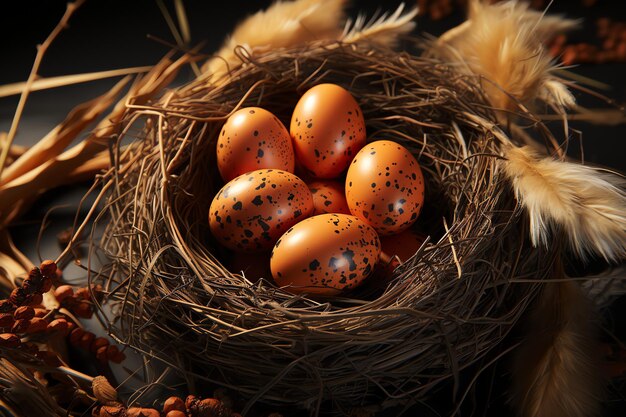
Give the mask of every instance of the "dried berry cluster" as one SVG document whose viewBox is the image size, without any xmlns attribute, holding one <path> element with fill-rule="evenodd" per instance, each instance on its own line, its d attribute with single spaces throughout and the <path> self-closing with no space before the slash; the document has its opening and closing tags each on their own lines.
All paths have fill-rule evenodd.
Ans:
<svg viewBox="0 0 626 417">
<path fill-rule="evenodd" d="M 227 402 L 214 398 L 206 398 L 201 400 L 192 395 L 188 395 L 185 401 L 178 397 L 170 397 L 164 403 L 161 412 L 153 408 L 146 408 L 134 407 L 126 408 L 120 405 L 104 405 L 94 409 L 92 415 L 95 417 L 241 417 L 240 414 L 233 412 Z"/>
<path fill-rule="evenodd" d="M 120 364 L 126 357 L 117 346 L 111 345 L 107 339 L 102 337 L 97 337 L 92 333 L 84 330 L 66 316 L 57 310 L 51 311 L 42 306 L 43 294 L 49 291 L 55 283 L 59 283 L 61 272 L 53 261 L 47 260 L 42 262 L 39 268 L 33 268 L 20 287 L 14 289 L 8 299 L 0 300 L 0 347 L 18 349 L 35 355 L 51 366 L 57 366 L 61 363 L 55 353 L 40 349 L 37 344 L 21 340 L 28 336 L 45 333 L 50 334 L 60 334 L 65 337 L 69 336 L 69 342 L 73 345 L 94 353 L 100 361 L 111 361 Z M 54 293 L 60 305 L 81 318 L 90 318 L 93 314 L 93 304 L 91 300 L 91 291 L 97 298 L 101 293 L 101 288 L 97 286 L 90 288 L 81 288 L 75 291 L 68 285 L 62 285 L 55 289 Z"/>
<path fill-rule="evenodd" d="M 562 62 L 566 65 L 578 63 L 590 63 L 601 64 L 609 62 L 626 62 L 626 23 L 622 22 L 614 22 L 607 18 L 601 18 L 596 21 L 597 29 L 597 42 L 591 43 L 568 43 L 567 37 L 563 35 L 556 37 L 550 46 L 550 52 L 552 56 L 561 57 Z"/>
</svg>

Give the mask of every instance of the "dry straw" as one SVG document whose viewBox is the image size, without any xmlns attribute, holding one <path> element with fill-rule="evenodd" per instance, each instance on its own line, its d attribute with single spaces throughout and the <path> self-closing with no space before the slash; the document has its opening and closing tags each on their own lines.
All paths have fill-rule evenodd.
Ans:
<svg viewBox="0 0 626 417">
<path fill-rule="evenodd" d="M 114 313 L 110 318 L 102 309 L 101 320 L 116 339 L 181 371 L 190 380 L 206 380 L 234 388 L 248 400 L 248 406 L 257 401 L 304 406 L 317 412 L 326 400 L 340 408 L 366 404 L 386 406 L 423 397 L 442 381 L 452 378 L 458 383 L 459 372 L 482 358 L 504 338 L 530 302 L 538 284 L 515 282 L 548 278 L 557 249 L 532 249 L 522 216 L 501 168 L 503 147 L 512 143 L 497 125 L 496 118 L 474 76 L 462 75 L 435 58 L 422 58 L 363 43 L 349 44 L 327 41 L 250 56 L 240 49 L 242 65 L 224 82 L 214 84 L 200 79 L 164 94 L 161 99 L 141 106 L 130 103 L 112 153 L 113 168 L 99 178 L 101 211 L 93 216 L 96 228 L 105 227 L 99 246 L 92 238 L 92 261 L 102 254 L 110 261 L 90 279 L 104 282 Z M 215 140 L 227 116 L 242 106 L 263 106 L 287 123 L 298 97 L 308 88 L 324 81 L 348 87 L 363 109 L 370 138 L 394 140 L 410 149 L 421 163 L 427 180 L 427 209 L 420 218 L 431 239 L 387 281 L 373 280 L 361 290 L 342 298 L 315 300 L 293 295 L 275 287 L 269 279 L 231 274 L 222 263 L 224 253 L 211 238 L 206 218 L 211 199 L 221 185 L 215 162 Z M 120 147 L 126 136 L 136 139 L 130 147 Z M 536 129 L 539 138 L 546 130 Z"/>
</svg>

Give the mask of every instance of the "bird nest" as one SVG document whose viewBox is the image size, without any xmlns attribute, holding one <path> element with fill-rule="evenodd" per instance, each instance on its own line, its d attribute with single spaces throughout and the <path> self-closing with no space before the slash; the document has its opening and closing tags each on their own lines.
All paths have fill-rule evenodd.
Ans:
<svg viewBox="0 0 626 417">
<path fill-rule="evenodd" d="M 101 211 L 94 221 L 105 228 L 101 239 L 90 255 L 106 254 L 107 265 L 90 279 L 103 281 L 112 313 L 100 310 L 102 320 L 115 339 L 184 373 L 188 380 L 206 380 L 235 389 L 249 403 L 296 404 L 317 412 L 327 401 L 338 408 L 366 404 L 388 404 L 422 397 L 443 380 L 453 378 L 486 355 L 502 341 L 531 300 L 537 284 L 521 283 L 526 279 L 540 280 L 548 276 L 551 253 L 530 248 L 523 218 L 501 169 L 502 152 L 507 142 L 496 115 L 482 95 L 480 80 L 460 73 L 439 60 L 356 44 L 315 43 L 299 48 L 277 50 L 252 58 L 239 51 L 242 64 L 222 79 L 199 78 L 179 88 L 164 92 L 159 100 L 142 106 L 130 104 L 112 152 L 113 168 L 99 179 Z M 369 280 L 363 288 L 343 296 L 320 300 L 292 294 L 272 284 L 271 277 L 253 277 L 230 272 L 224 265 L 225 253 L 211 236 L 207 219 L 209 203 L 223 184 L 217 170 L 215 151 L 218 134 L 227 117 L 242 106 L 259 106 L 272 111 L 287 125 L 298 98 L 313 85 L 330 82 L 346 87 L 356 99 L 364 112 L 369 140 L 393 140 L 407 147 L 420 162 L 426 182 L 425 208 L 418 222 L 429 237 L 412 258 L 396 268 L 390 278 Z M 134 139 L 131 145 L 121 146 L 129 136 Z"/>
</svg>

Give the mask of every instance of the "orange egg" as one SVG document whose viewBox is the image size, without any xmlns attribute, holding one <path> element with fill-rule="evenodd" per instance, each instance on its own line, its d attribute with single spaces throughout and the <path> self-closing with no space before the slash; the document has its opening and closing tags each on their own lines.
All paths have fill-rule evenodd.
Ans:
<svg viewBox="0 0 626 417">
<path fill-rule="evenodd" d="M 217 142 L 217 163 L 220 174 L 225 181 L 229 181 L 234 178 L 247 172 L 265 168 L 278 169 L 293 173 L 295 160 L 292 142 L 288 132 L 280 120 L 270 112 L 264 109 L 256 107 L 247 107 L 239 110 L 231 115 L 223 126 Z"/>
<path fill-rule="evenodd" d="M 272 252 L 270 263 L 272 274 L 277 284 L 294 293 L 305 293 L 324 295 L 334 295 L 357 286 L 371 273 L 380 255 L 380 242 L 375 230 L 357 217 L 343 214 L 321 214 L 304 220 L 291 228 L 278 240 Z"/>
<path fill-rule="evenodd" d="M 331 180 L 318 180 L 307 183 L 313 197 L 314 210 L 313 214 L 336 213 L 351 214 L 345 198 L 345 189 L 344 185 L 337 181 Z"/>
<path fill-rule="evenodd" d="M 405 147 L 395 142 L 382 140 L 368 144 L 356 155 L 349 168 L 346 179 L 346 197 L 348 205 L 352 214 L 361 218 L 374 227 L 379 234 L 383 235 L 396 234 L 406 229 L 415 222 L 421 210 L 424 199 L 424 181 L 420 166 L 412 154 Z"/>
<path fill-rule="evenodd" d="M 253 171 L 233 179 L 221 189 L 211 203 L 209 214 L 209 221 L 211 232 L 221 244 L 231 249 L 246 252 L 256 252 L 270 249 L 284 232 L 299 221 L 309 216 L 313 211 L 313 200 L 310 192 L 305 183 L 293 174 L 285 171 L 268 169 Z"/>
<path fill-rule="evenodd" d="M 366 135 L 365 123 L 361 109 L 350 93 L 340 86 L 333 84 L 321 84 L 311 88 L 301 97 L 296 106 L 293 113 L 290 126 L 290 133 L 293 140 L 296 157 L 302 166 L 314 176 L 320 178 L 334 178 L 338 176 L 346 169 L 354 155 L 365 145 Z"/>
<path fill-rule="evenodd" d="M 380 236 L 382 252 L 389 257 L 397 256 L 403 263 L 412 257 L 417 251 L 425 240 L 426 236 L 412 229 L 408 229 L 396 235 L 386 236 Z"/>
</svg>

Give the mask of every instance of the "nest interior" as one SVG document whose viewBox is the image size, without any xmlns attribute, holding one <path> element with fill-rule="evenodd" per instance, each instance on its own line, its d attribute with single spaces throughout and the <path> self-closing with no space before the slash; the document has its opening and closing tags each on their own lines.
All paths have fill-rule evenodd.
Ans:
<svg viewBox="0 0 626 417">
<path fill-rule="evenodd" d="M 326 400 L 347 407 L 362 404 L 385 404 L 422 397 L 443 380 L 456 377 L 462 369 L 482 358 L 506 336 L 531 299 L 537 285 L 518 283 L 526 278 L 543 279 L 548 273 L 547 253 L 531 249 L 525 238 L 524 222 L 499 168 L 502 142 L 498 138 L 496 116 L 481 94 L 479 79 L 463 76 L 438 60 L 359 45 L 319 43 L 249 58 L 241 55 L 242 65 L 221 81 L 201 78 L 167 93 L 149 106 L 130 106 L 113 151 L 113 169 L 100 179 L 104 204 L 95 222 L 106 225 L 100 244 L 91 255 L 106 254 L 107 266 L 90 279 L 105 281 L 108 303 L 114 305 L 113 315 L 99 314 L 115 339 L 182 371 L 189 380 L 202 379 L 235 389 L 252 404 L 258 401 L 277 404 L 297 404 L 317 411 Z M 338 298 L 316 301 L 277 289 L 268 278 L 256 281 L 230 272 L 223 265 L 224 254 L 211 237 L 207 219 L 209 203 L 222 184 L 215 162 L 215 141 L 228 115 L 242 106 L 261 106 L 275 113 L 287 126 L 297 99 L 310 87 L 321 82 L 333 82 L 347 88 L 359 102 L 365 117 L 369 139 L 397 140 L 413 152 L 422 167 L 427 183 L 426 208 L 419 220 L 430 237 L 413 258 L 396 269 L 391 280 L 367 285 L 370 289 Z M 122 138 L 135 135 L 133 145 L 121 147 Z"/>
</svg>

